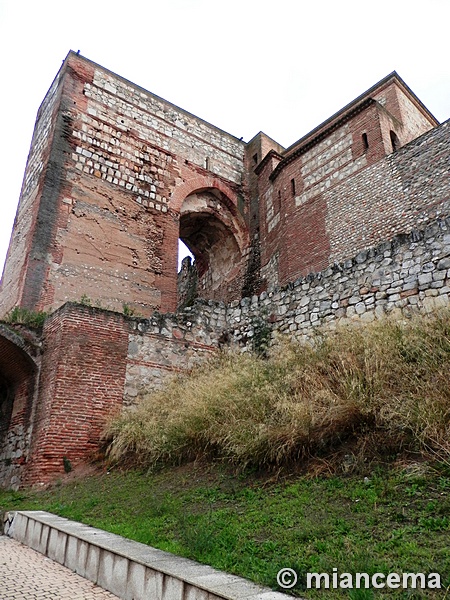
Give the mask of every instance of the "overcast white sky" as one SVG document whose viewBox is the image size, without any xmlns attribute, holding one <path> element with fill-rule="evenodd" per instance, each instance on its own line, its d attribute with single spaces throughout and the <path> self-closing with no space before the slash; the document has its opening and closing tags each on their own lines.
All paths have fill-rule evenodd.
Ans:
<svg viewBox="0 0 450 600">
<path fill-rule="evenodd" d="M 0 40 L 1 74 L 0 113 L 2 120 L 0 152 L 1 186 L 0 209 L 0 273 L 7 248 L 18 200 L 37 110 L 68 51 L 72 49 L 236 136 L 248 141 L 260 130 L 287 147 L 393 70 L 399 74 L 440 121 L 450 118 L 450 0 L 307 0 L 154 0 L 102 1 L 0 0 Z"/>
</svg>

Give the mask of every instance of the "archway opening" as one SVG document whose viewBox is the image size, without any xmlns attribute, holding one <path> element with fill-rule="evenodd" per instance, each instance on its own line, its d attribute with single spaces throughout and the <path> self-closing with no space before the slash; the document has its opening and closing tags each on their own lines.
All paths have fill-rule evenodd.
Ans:
<svg viewBox="0 0 450 600">
<path fill-rule="evenodd" d="M 215 189 L 206 189 L 190 194 L 184 201 L 180 212 L 179 237 L 193 258 L 186 258 L 182 261 L 178 279 L 178 306 L 185 306 L 193 301 L 194 297 L 227 301 L 239 297 L 242 284 L 242 268 L 243 260 L 236 220 L 235 207 L 230 206 L 230 201 Z"/>
<path fill-rule="evenodd" d="M 32 357 L 24 339 L 5 325 L 0 325 L 0 454 L 4 460 L 0 462 L 0 486 L 17 486 L 19 481 L 22 467 L 25 463 L 29 448 L 29 440 L 28 436 L 31 424 L 31 418 L 37 373 L 37 365 Z"/>
</svg>

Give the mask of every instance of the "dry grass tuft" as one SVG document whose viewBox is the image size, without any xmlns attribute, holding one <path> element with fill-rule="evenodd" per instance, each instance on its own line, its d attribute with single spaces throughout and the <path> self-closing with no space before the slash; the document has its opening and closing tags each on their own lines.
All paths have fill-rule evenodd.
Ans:
<svg viewBox="0 0 450 600">
<path fill-rule="evenodd" d="M 129 460 L 138 465 L 173 464 L 203 456 L 221 457 L 242 467 L 250 465 L 265 468 L 288 464 L 308 456 L 327 457 L 349 440 L 355 440 L 362 453 L 369 439 L 391 451 L 404 449 L 433 452 L 446 460 L 450 458 L 449 426 L 450 422 L 450 313 L 446 312 L 430 319 L 416 318 L 405 324 L 386 321 L 363 328 L 347 328 L 326 336 L 318 336 L 314 347 L 284 342 L 273 349 L 268 359 L 250 355 L 222 353 L 204 365 L 171 383 L 164 391 L 143 397 L 137 409 L 118 418 L 109 424 L 106 434 L 111 461 Z"/>
</svg>

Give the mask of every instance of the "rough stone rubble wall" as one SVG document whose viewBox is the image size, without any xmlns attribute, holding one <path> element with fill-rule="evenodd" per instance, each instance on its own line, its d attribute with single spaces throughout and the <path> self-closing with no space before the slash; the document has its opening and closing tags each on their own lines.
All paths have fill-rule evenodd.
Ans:
<svg viewBox="0 0 450 600">
<path fill-rule="evenodd" d="M 287 286 L 230 304 L 226 312 L 226 323 L 232 339 L 238 344 L 250 349 L 255 330 L 263 320 L 270 329 L 272 336 L 277 332 L 303 339 L 309 337 L 313 329 L 322 325 L 331 329 L 341 322 L 371 322 L 389 315 L 399 318 L 405 318 L 416 312 L 428 313 L 449 305 L 450 283 L 450 218 L 436 221 L 422 231 L 416 230 L 408 235 L 399 235 L 391 241 L 360 252 L 353 258 L 330 267 L 319 273 L 300 278 Z"/>
<path fill-rule="evenodd" d="M 87 459 L 97 446 L 103 425 L 108 414 L 120 407 L 134 405 L 144 391 L 159 390 L 169 377 L 202 362 L 220 346 L 230 344 L 246 352 L 261 343 L 261 334 L 273 340 L 280 334 L 303 340 L 310 338 L 317 327 L 332 329 L 343 323 L 369 323 L 389 315 L 401 320 L 417 312 L 425 315 L 450 304 L 450 218 L 436 221 L 422 231 L 415 231 L 361 252 L 353 258 L 281 288 L 226 305 L 215 301 L 200 301 L 176 314 L 155 314 L 147 319 L 129 317 L 95 308 L 69 304 L 52 315 L 44 330 L 45 349 L 42 359 L 42 372 L 38 406 L 31 443 L 31 463 L 14 470 L 14 483 L 47 481 L 64 472 L 64 456 L 73 464 Z M 26 442 L 25 433 L 14 430 L 13 435 Z M 28 451 L 23 443 L 18 447 L 25 457 Z"/>
<path fill-rule="evenodd" d="M 156 315 L 148 320 L 135 320 L 129 339 L 125 393 L 125 404 L 133 404 L 141 391 L 160 389 L 166 377 L 202 361 L 221 344 L 232 344 L 246 351 L 256 348 L 262 333 L 272 340 L 279 334 L 286 334 L 297 339 L 308 339 L 319 325 L 330 330 L 343 323 L 369 323 L 390 315 L 400 319 L 408 317 L 417 312 L 427 314 L 450 304 L 450 218 L 437 221 L 422 231 L 417 230 L 361 252 L 353 258 L 322 271 L 297 280 L 289 285 L 226 305 L 212 301 L 197 301 L 194 305 L 174 315 Z"/>
<path fill-rule="evenodd" d="M 129 337 L 126 377 L 124 393 L 124 404 L 129 405 L 135 403 L 137 396 L 143 392 L 161 389 L 166 378 L 174 375 L 204 361 L 218 346 L 222 333 L 226 328 L 226 304 L 199 300 L 192 307 L 188 307 L 176 314 L 161 315 L 157 314 L 147 320 L 134 320 Z"/>
</svg>

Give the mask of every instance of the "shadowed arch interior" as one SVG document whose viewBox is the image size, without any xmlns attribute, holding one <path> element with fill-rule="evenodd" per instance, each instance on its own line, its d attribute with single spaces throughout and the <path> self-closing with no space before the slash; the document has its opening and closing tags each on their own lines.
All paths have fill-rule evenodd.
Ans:
<svg viewBox="0 0 450 600">
<path fill-rule="evenodd" d="M 197 276 L 197 295 L 207 299 L 226 300 L 228 293 L 240 285 L 242 266 L 242 250 L 243 242 L 236 209 L 229 200 L 217 189 L 204 189 L 189 195 L 182 204 L 180 214 L 180 228 L 179 237 L 194 256 Z"/>
<path fill-rule="evenodd" d="M 22 346 L 22 339 L 5 328 L 1 326 L 0 331 L 0 452 L 5 442 L 8 433 L 13 426 L 27 427 L 32 407 L 32 402 L 37 369 L 36 363 Z"/>
</svg>

